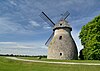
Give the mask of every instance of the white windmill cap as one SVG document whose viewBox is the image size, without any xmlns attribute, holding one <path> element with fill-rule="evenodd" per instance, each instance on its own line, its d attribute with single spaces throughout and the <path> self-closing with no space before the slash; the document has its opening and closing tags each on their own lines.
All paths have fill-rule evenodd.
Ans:
<svg viewBox="0 0 100 71">
<path fill-rule="evenodd" d="M 61 28 L 69 28 L 72 32 L 72 27 L 70 26 L 66 20 L 61 20 L 56 24 L 55 25 L 53 28 L 53 30 Z"/>
</svg>

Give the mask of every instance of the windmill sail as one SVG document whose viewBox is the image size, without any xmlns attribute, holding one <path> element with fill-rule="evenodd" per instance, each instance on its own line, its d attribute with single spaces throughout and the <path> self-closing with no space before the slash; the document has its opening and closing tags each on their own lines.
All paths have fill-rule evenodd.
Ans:
<svg viewBox="0 0 100 71">
<path fill-rule="evenodd" d="M 54 35 L 54 32 L 53 32 L 45 44 L 47 46 L 48 46 Z"/>
<path fill-rule="evenodd" d="M 52 27 L 55 25 L 53 21 L 43 12 L 40 14 L 40 17 Z"/>
<path fill-rule="evenodd" d="M 70 14 L 67 10 L 62 16 L 60 20 L 65 20 Z"/>
</svg>

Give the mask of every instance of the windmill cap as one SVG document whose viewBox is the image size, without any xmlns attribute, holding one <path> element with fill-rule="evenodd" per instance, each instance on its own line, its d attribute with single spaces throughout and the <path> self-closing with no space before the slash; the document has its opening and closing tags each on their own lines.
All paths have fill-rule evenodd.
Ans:
<svg viewBox="0 0 100 71">
<path fill-rule="evenodd" d="M 70 26 L 66 20 L 61 20 L 56 24 L 55 25 L 53 28 L 53 30 L 61 28 L 69 28 L 72 32 L 72 27 Z"/>
</svg>

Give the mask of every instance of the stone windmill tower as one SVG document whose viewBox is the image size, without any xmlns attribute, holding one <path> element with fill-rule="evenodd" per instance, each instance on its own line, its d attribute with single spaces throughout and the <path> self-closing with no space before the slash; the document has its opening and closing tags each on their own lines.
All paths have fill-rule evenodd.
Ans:
<svg viewBox="0 0 100 71">
<path fill-rule="evenodd" d="M 65 19 L 69 16 L 70 13 L 68 11 L 64 13 L 62 17 L 56 25 L 43 11 L 40 15 L 40 17 L 44 19 L 53 29 L 53 33 L 52 34 L 45 44 L 46 45 L 48 46 L 48 54 L 47 59 L 56 59 L 67 60 L 78 59 L 78 54 L 76 45 L 71 35 L 72 28 L 71 27 Z"/>
</svg>

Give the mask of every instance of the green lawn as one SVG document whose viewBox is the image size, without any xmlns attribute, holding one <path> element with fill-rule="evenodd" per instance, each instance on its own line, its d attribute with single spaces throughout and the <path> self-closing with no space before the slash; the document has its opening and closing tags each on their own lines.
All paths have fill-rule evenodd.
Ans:
<svg viewBox="0 0 100 71">
<path fill-rule="evenodd" d="M 23 59 L 36 60 L 48 61 L 61 62 L 71 62 L 84 63 L 100 63 L 100 60 L 59 60 L 49 59 L 45 58 L 39 59 L 36 57 L 17 57 Z"/>
<path fill-rule="evenodd" d="M 80 65 L 69 65 L 55 64 L 41 63 L 27 62 L 19 61 L 8 59 L 7 59 L 4 57 L 0 57 L 0 71 L 100 71 L 100 66 L 94 66 Z"/>
</svg>

